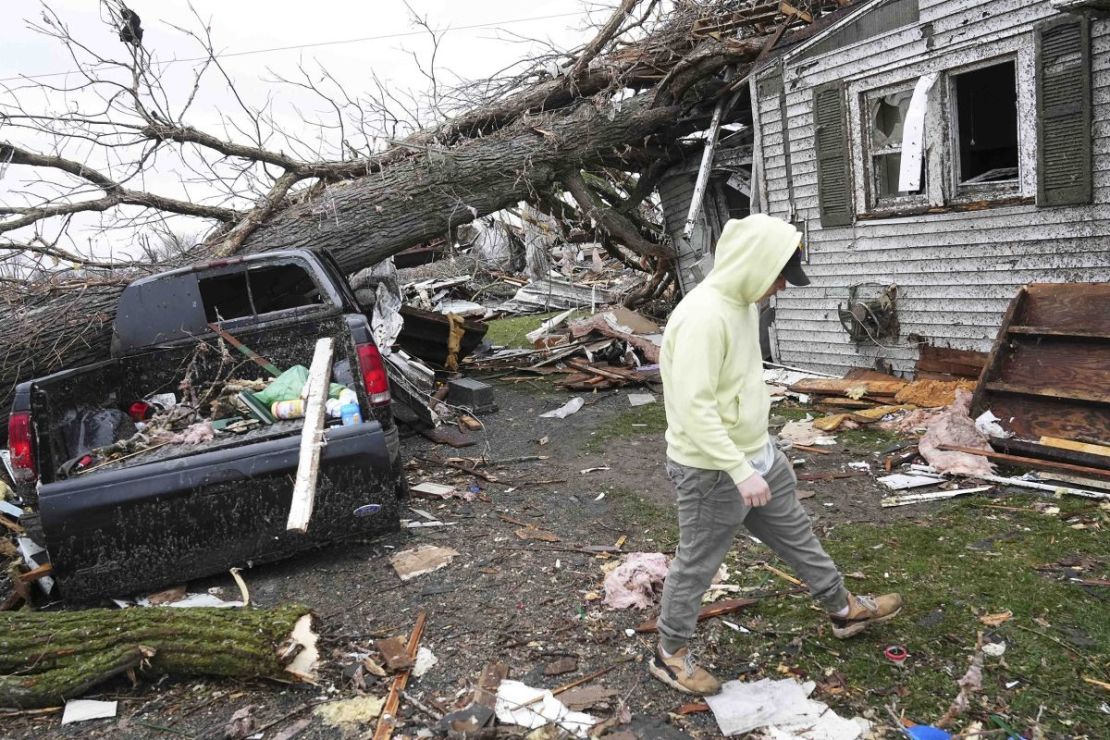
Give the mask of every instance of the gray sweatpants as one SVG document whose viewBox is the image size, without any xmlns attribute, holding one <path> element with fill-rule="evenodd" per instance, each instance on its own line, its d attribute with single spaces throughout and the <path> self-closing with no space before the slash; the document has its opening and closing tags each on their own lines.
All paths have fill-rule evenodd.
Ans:
<svg viewBox="0 0 1110 740">
<path fill-rule="evenodd" d="M 776 451 L 774 463 L 765 478 L 772 494 L 770 502 L 761 507 L 750 507 L 744 504 L 735 484 L 727 473 L 685 466 L 668 459 L 665 467 L 676 488 L 680 539 L 678 548 L 665 580 L 658 629 L 664 649 L 673 653 L 682 648 L 694 635 L 701 599 L 730 549 L 741 524 L 782 558 L 809 587 L 811 596 L 828 611 L 835 612 L 847 605 L 848 593 L 836 566 L 813 533 L 809 518 L 795 496 L 797 480 L 790 462 L 781 451 Z"/>
</svg>

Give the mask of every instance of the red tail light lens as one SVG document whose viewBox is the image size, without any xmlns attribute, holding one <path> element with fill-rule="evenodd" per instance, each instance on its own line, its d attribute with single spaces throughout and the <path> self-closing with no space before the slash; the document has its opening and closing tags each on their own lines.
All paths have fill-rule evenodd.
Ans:
<svg viewBox="0 0 1110 740">
<path fill-rule="evenodd" d="M 9 420 L 9 435 L 8 444 L 11 465 L 17 482 L 26 482 L 33 481 L 37 476 L 34 454 L 34 448 L 30 413 L 26 411 L 11 413 Z"/>
<path fill-rule="evenodd" d="M 381 406 L 390 403 L 391 398 L 388 380 L 382 358 L 377 347 L 372 344 L 362 344 L 357 346 L 357 355 L 364 386 L 372 406 Z"/>
</svg>

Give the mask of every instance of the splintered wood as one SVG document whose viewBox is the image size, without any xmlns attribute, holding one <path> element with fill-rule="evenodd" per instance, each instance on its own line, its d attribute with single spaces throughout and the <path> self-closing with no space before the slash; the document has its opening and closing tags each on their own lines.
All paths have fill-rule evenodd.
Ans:
<svg viewBox="0 0 1110 740">
<path fill-rule="evenodd" d="M 325 417 L 325 405 L 330 381 L 333 340 L 328 336 L 317 341 L 307 381 L 305 387 L 307 394 L 298 468 L 287 523 L 287 530 L 305 533 L 313 512 L 321 449 L 323 445 L 323 432 Z"/>
</svg>

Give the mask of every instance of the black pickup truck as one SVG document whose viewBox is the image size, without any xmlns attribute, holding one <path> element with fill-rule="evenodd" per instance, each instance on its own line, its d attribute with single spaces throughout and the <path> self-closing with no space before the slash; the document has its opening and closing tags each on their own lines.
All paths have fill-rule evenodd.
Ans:
<svg viewBox="0 0 1110 740">
<path fill-rule="evenodd" d="M 22 383 L 17 387 L 9 423 L 9 453 L 30 536 L 47 549 L 63 597 L 77 601 L 142 592 L 243 565 L 286 557 L 306 548 L 399 528 L 399 509 L 406 492 L 385 370 L 368 321 L 331 256 L 304 250 L 288 250 L 208 263 L 142 278 L 130 284 L 121 295 L 114 324 L 110 359 Z M 305 535 L 285 530 L 301 444 L 302 418 L 254 424 L 239 433 L 217 432 L 208 439 L 163 444 L 84 467 L 89 423 L 116 422 L 135 400 L 172 392 L 183 404 L 209 381 L 231 374 L 259 382 L 272 379 L 260 366 L 227 346 L 221 335 L 230 336 L 278 368 L 310 364 L 317 338 L 334 338 L 332 380 L 356 391 L 361 419 L 327 419 L 312 517 Z M 127 417 L 114 433 L 117 439 L 136 430 Z"/>
</svg>

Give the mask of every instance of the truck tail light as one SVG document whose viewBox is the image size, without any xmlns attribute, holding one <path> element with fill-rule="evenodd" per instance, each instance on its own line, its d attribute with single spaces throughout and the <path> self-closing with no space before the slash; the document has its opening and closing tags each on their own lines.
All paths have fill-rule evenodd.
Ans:
<svg viewBox="0 0 1110 740">
<path fill-rule="evenodd" d="M 377 347 L 371 343 L 357 345 L 357 356 L 364 386 L 369 398 L 371 406 L 382 406 L 390 403 L 391 399 L 389 384 L 383 360 Z"/>
<path fill-rule="evenodd" d="M 11 466 L 17 482 L 26 482 L 33 481 L 37 476 L 34 453 L 34 446 L 31 425 L 31 416 L 29 411 L 21 411 L 10 414 L 8 432 L 8 444 Z"/>
</svg>

